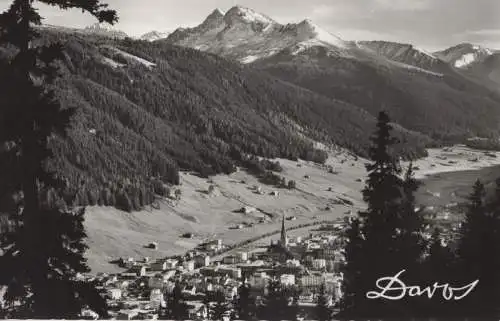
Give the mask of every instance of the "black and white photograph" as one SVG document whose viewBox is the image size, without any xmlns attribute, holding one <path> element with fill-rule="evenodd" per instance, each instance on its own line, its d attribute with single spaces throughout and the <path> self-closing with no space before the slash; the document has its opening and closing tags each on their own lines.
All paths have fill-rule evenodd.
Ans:
<svg viewBox="0 0 500 321">
<path fill-rule="evenodd" d="M 116 320 L 383 321 L 500 320 L 500 0 L 0 0 L 0 320 Z"/>
</svg>

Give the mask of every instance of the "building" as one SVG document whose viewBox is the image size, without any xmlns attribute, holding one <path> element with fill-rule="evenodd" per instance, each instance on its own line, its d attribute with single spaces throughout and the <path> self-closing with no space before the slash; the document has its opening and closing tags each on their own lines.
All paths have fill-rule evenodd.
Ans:
<svg viewBox="0 0 500 321">
<path fill-rule="evenodd" d="M 321 270 L 326 268 L 326 260 L 324 259 L 315 259 L 312 261 L 312 265 L 313 269 L 317 270 Z"/>
<path fill-rule="evenodd" d="M 239 260 L 237 256 L 235 255 L 228 255 L 223 258 L 223 263 L 226 264 L 234 264 L 239 263 Z"/>
<path fill-rule="evenodd" d="M 148 287 L 151 289 L 163 289 L 164 286 L 166 281 L 165 276 L 162 274 L 157 274 L 149 278 L 148 283 Z"/>
<path fill-rule="evenodd" d="M 150 270 L 153 271 L 162 271 L 167 270 L 167 265 L 166 261 L 159 261 L 152 263 L 150 266 Z"/>
<path fill-rule="evenodd" d="M 196 293 L 196 286 L 192 285 L 190 286 L 186 286 L 182 291 L 183 294 L 187 296 L 194 296 Z"/>
<path fill-rule="evenodd" d="M 183 264 L 183 268 L 188 271 L 194 271 L 195 267 L 195 262 L 193 261 L 185 261 Z"/>
<path fill-rule="evenodd" d="M 207 251 L 218 251 L 222 249 L 223 248 L 222 244 L 222 240 L 218 239 L 217 240 L 213 240 L 205 243 L 203 244 L 203 248 Z"/>
<path fill-rule="evenodd" d="M 291 274 L 284 274 L 280 276 L 280 281 L 282 285 L 287 286 L 291 286 L 295 284 L 295 275 Z"/>
<path fill-rule="evenodd" d="M 213 266 L 209 266 L 207 267 L 203 267 L 199 270 L 201 275 L 209 277 L 213 277 L 217 275 L 216 270 L 217 272 L 217 267 Z"/>
<path fill-rule="evenodd" d="M 118 321 L 119 320 L 131 320 L 137 317 L 139 313 L 138 310 L 120 310 L 117 316 Z"/>
<path fill-rule="evenodd" d="M 298 284 L 301 289 L 306 293 L 309 293 L 309 290 L 313 292 L 319 289 L 322 284 L 324 284 L 324 280 L 323 276 L 319 275 L 307 275 L 299 278 Z"/>
<path fill-rule="evenodd" d="M 195 263 L 196 267 L 205 267 L 210 265 L 210 256 L 206 255 L 199 255 L 195 257 Z"/>
<path fill-rule="evenodd" d="M 262 290 L 266 288 L 267 284 L 269 281 L 269 276 L 264 272 L 258 272 L 249 277 L 247 281 L 251 288 L 257 290 Z"/>
<path fill-rule="evenodd" d="M 145 266 L 141 266 L 137 265 L 138 266 L 134 266 L 130 269 L 131 273 L 135 273 L 137 276 L 142 277 L 146 275 L 147 270 Z"/>
<path fill-rule="evenodd" d="M 234 279 L 240 279 L 242 276 L 242 272 L 240 268 L 232 267 L 219 266 L 218 268 L 218 272 L 223 275 L 226 275 Z"/>
<path fill-rule="evenodd" d="M 167 270 L 169 271 L 165 271 L 162 273 L 163 275 L 164 280 L 169 280 L 175 276 L 176 272 L 176 270 Z"/>
<path fill-rule="evenodd" d="M 108 292 L 109 297 L 113 300 L 117 300 L 121 299 L 122 295 L 122 290 L 118 288 L 111 288 L 113 289 L 109 289 Z"/>
<path fill-rule="evenodd" d="M 168 269 L 172 269 L 177 267 L 178 261 L 179 260 L 173 259 L 168 259 L 166 260 L 165 261 L 167 270 Z"/>
<path fill-rule="evenodd" d="M 240 261 L 242 262 L 246 262 L 248 259 L 248 252 L 238 252 L 237 255 L 238 256 Z"/>
<path fill-rule="evenodd" d="M 153 289 L 150 294 L 150 304 L 152 309 L 156 310 L 160 307 L 164 307 L 166 306 L 163 295 L 162 290 L 158 289 Z"/>
</svg>

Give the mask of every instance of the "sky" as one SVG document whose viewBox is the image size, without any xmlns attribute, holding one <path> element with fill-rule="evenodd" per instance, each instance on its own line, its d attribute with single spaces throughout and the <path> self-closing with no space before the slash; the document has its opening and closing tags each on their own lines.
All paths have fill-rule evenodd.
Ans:
<svg viewBox="0 0 500 321">
<path fill-rule="evenodd" d="M 240 5 L 264 14 L 281 23 L 289 23 L 298 22 L 307 18 L 324 29 L 346 40 L 381 40 L 411 43 L 420 48 L 431 51 L 440 50 L 464 42 L 469 42 L 494 49 L 500 49 L 500 0 L 181 0 L 104 0 L 111 8 L 117 10 L 120 18 L 115 27 L 134 37 L 153 30 L 162 31 L 172 31 L 179 27 L 191 27 L 199 24 L 216 8 L 226 11 L 233 6 Z M 45 17 L 44 23 L 79 28 L 95 23 L 93 18 L 76 10 L 64 12 L 56 8 L 38 4 L 41 15 Z M 0 0 L 0 10 L 5 10 L 12 0 Z"/>
</svg>

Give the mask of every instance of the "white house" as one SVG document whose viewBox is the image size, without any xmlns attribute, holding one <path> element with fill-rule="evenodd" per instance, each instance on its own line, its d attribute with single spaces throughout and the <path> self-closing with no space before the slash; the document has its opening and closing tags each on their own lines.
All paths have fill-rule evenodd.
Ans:
<svg viewBox="0 0 500 321">
<path fill-rule="evenodd" d="M 151 308 L 156 310 L 161 306 L 165 306 L 164 297 L 162 291 L 159 289 L 153 289 L 150 294 L 150 302 Z"/>
<path fill-rule="evenodd" d="M 286 286 L 290 286 L 295 284 L 295 275 L 291 274 L 284 274 L 280 276 L 280 280 L 282 285 Z"/>
<path fill-rule="evenodd" d="M 237 255 L 239 256 L 239 260 L 244 262 L 248 260 L 248 252 L 238 252 Z"/>
<path fill-rule="evenodd" d="M 195 262 L 193 261 L 185 261 L 183 264 L 184 269 L 188 271 L 194 271 L 195 267 Z"/>
<path fill-rule="evenodd" d="M 174 259 L 168 259 L 165 261 L 167 269 L 172 269 L 176 267 L 178 263 L 178 260 Z"/>
<path fill-rule="evenodd" d="M 112 300 L 119 300 L 122 296 L 122 290 L 118 288 L 113 288 L 108 290 L 108 294 Z"/>
<path fill-rule="evenodd" d="M 326 268 L 326 260 L 324 259 L 314 259 L 312 263 L 313 268 L 317 270 L 320 270 Z"/>
</svg>

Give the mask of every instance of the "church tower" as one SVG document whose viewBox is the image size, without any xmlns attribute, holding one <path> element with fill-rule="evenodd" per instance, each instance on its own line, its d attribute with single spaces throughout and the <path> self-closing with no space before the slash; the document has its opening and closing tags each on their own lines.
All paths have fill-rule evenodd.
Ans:
<svg viewBox="0 0 500 321">
<path fill-rule="evenodd" d="M 285 217 L 283 214 L 282 223 L 281 233 L 280 244 L 281 246 L 286 247 L 288 246 L 288 239 L 286 234 L 285 223 Z"/>
</svg>

